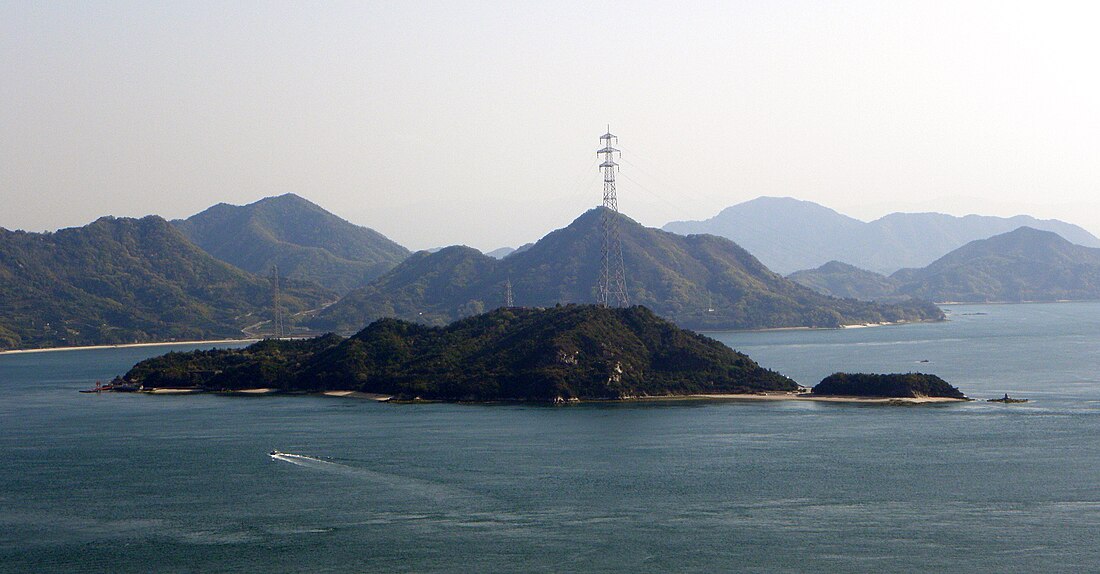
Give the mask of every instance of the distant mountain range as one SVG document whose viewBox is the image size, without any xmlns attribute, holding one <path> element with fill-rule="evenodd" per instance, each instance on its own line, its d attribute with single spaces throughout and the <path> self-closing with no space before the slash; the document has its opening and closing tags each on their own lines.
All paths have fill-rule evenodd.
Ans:
<svg viewBox="0 0 1100 574">
<path fill-rule="evenodd" d="M 973 241 L 951 252 L 923 268 L 900 270 L 887 277 L 833 261 L 816 269 L 791 273 L 791 279 L 826 294 L 870 300 L 896 300 L 905 296 L 943 302 L 1008 302 L 1100 299 L 1100 250 L 1073 244 L 1055 233 L 1023 227 L 986 239 Z"/>
<path fill-rule="evenodd" d="M 245 206 L 237 206 L 220 203 L 185 220 L 172 221 L 174 225 L 194 243 L 218 259 L 255 274 L 268 275 L 276 265 L 281 275 L 288 278 L 311 280 L 340 293 L 365 285 L 392 268 L 410 254 L 408 250 L 374 230 L 353 224 L 294 194 L 266 198 Z"/>
<path fill-rule="evenodd" d="M 1100 248 L 1100 239 L 1078 226 L 1056 220 L 1040 220 L 1024 215 L 1008 218 L 973 215 L 961 217 L 935 213 L 894 213 L 868 223 L 844 215 L 815 203 L 788 198 L 762 197 L 724 209 L 713 218 L 702 221 L 682 221 L 667 223 L 664 230 L 684 235 L 706 233 L 727 237 L 747 249 L 771 269 L 784 274 L 816 267 L 834 260 L 888 275 L 901 268 L 922 267 L 973 240 L 983 239 L 1024 226 L 1053 232 L 1076 244 Z"/>
<path fill-rule="evenodd" d="M 0 230 L 0 348 L 59 346 L 239 337 L 245 327 L 261 334 L 272 315 L 271 266 L 279 265 L 289 323 L 351 334 L 377 318 L 389 316 L 438 326 L 503 305 L 504 284 L 510 280 L 516 306 L 551 307 L 561 303 L 592 303 L 599 270 L 604 208 L 591 210 L 536 243 L 485 255 L 472 248 L 457 246 L 413 254 L 375 231 L 352 224 L 295 195 L 288 194 L 241 206 L 219 204 L 185 220 L 103 218 L 87 226 L 45 233 Z M 1095 245 L 1100 241 L 1080 228 L 1057 221 L 1042 222 L 1062 235 L 1025 228 L 967 243 L 960 238 L 1034 219 L 895 214 L 866 224 L 811 203 L 787 199 L 762 198 L 728 209 L 707 224 L 732 224 L 756 250 L 787 262 L 823 258 L 840 249 L 874 258 L 895 254 L 899 265 L 939 246 L 962 241 L 955 251 L 932 258 L 926 267 L 898 270 L 888 277 L 838 261 L 784 278 L 733 241 L 710 234 L 680 235 L 646 227 L 618 214 L 631 300 L 684 327 L 699 329 L 739 329 L 785 327 L 834 327 L 845 324 L 937 320 L 943 312 L 927 301 L 1016 301 L 1100 298 L 1100 249 L 1071 244 L 1066 236 Z"/>
<path fill-rule="evenodd" d="M 936 320 L 943 315 L 934 305 L 916 302 L 886 305 L 825 297 L 768 270 L 758 259 L 731 241 L 711 235 L 681 236 L 645 227 L 618 213 L 619 224 L 631 303 L 645 305 L 662 316 L 688 328 L 733 329 L 780 327 L 836 327 L 843 324 L 912 320 Z M 505 281 L 511 281 L 516 306 L 548 307 L 561 303 L 592 303 L 599 270 L 604 207 L 587 211 L 567 227 L 551 233 L 526 250 L 498 260 L 469 247 L 453 246 L 434 253 L 418 252 L 366 287 L 352 291 L 339 302 L 325 309 L 308 324 L 315 329 L 353 332 L 377 318 L 394 317 L 436 325 L 440 325 L 502 305 Z"/>
<path fill-rule="evenodd" d="M 503 247 L 483 253 L 488 256 L 492 257 L 496 259 L 502 259 L 515 251 L 515 249 L 510 247 Z"/>
<path fill-rule="evenodd" d="M 140 219 L 104 217 L 86 226 L 46 233 L 0 230 L 0 348 L 61 346 L 240 337 L 242 328 L 270 318 L 273 298 L 270 281 L 219 261 L 193 244 L 178 230 L 161 217 L 151 216 Z M 317 307 L 336 295 L 311 282 L 284 280 L 282 305 L 289 314 Z"/>
<path fill-rule="evenodd" d="M 484 253 L 487 255 L 498 259 L 502 259 L 510 255 L 517 253 L 521 253 L 529 249 L 534 246 L 534 243 L 526 243 L 517 248 L 504 247 L 489 251 Z"/>
</svg>

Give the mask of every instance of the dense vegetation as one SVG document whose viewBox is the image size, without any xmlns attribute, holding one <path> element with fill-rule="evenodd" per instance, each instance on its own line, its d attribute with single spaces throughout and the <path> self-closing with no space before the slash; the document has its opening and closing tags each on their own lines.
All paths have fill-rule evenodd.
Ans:
<svg viewBox="0 0 1100 574">
<path fill-rule="evenodd" d="M 892 273 L 902 268 L 924 266 L 971 241 L 987 238 L 1025 226 L 1055 232 L 1075 244 L 1100 248 L 1100 239 L 1078 226 L 1055 220 L 1039 220 L 1025 215 L 1008 218 L 972 215 L 960 217 L 936 213 L 893 213 L 871 222 L 857 220 L 815 203 L 788 198 L 763 197 L 729 207 L 709 220 L 670 222 L 663 229 L 681 234 L 708 233 L 729 238 L 750 251 L 773 270 L 784 274 L 817 267 L 833 259 L 881 273 Z"/>
<path fill-rule="evenodd" d="M 964 302 L 1002 302 L 1080 300 L 1100 299 L 1100 250 L 1072 244 L 1055 233 L 1022 227 L 1014 231 L 982 240 L 974 241 L 948 254 L 922 269 L 903 269 L 887 277 L 841 264 L 829 264 L 817 269 L 792 274 L 791 279 L 812 287 L 825 294 L 850 296 L 867 300 L 895 300 L 908 297 L 939 301 Z"/>
<path fill-rule="evenodd" d="M 925 302 L 878 304 L 827 297 L 771 272 L 752 255 L 727 239 L 703 234 L 685 237 L 642 226 L 626 217 L 599 207 L 584 214 L 566 228 L 552 232 L 529 248 L 498 260 L 467 247 L 455 246 L 433 253 L 419 252 L 364 288 L 355 290 L 317 316 L 310 324 L 316 330 L 351 332 L 375 318 L 395 317 L 437 326 L 502 305 L 505 281 L 511 281 L 516 305 L 546 307 L 561 303 L 594 303 L 594 291 L 600 269 L 601 223 L 605 214 L 619 218 L 630 299 L 689 329 L 741 329 L 783 327 L 837 327 L 844 324 L 942 319 L 942 310 Z"/>
<path fill-rule="evenodd" d="M 966 399 L 965 394 L 936 375 L 917 373 L 895 374 L 861 374 L 836 373 L 827 377 L 811 390 L 814 395 L 856 396 L 909 398 L 918 397 L 940 397 Z"/>
<path fill-rule="evenodd" d="M 836 297 L 849 298 L 871 301 L 890 301 L 903 300 L 909 298 L 898 292 L 899 284 L 891 278 L 837 261 L 831 261 L 816 269 L 799 271 L 787 276 L 791 280 L 821 293 Z"/>
<path fill-rule="evenodd" d="M 392 268 L 409 255 L 408 250 L 373 230 L 353 224 L 294 194 L 266 198 L 245 206 L 219 204 L 187 219 L 173 222 L 191 241 L 215 257 L 252 273 L 267 275 L 276 264 L 282 275 L 289 278 L 315 281 L 339 293 L 364 285 Z"/>
<path fill-rule="evenodd" d="M 270 282 L 219 261 L 194 245 L 162 218 L 151 216 L 140 219 L 106 217 L 81 228 L 64 229 L 53 233 L 32 233 L 0 229 L 0 348 L 21 348 L 235 337 L 242 336 L 241 328 L 270 318 L 272 301 Z M 285 281 L 283 304 L 288 314 L 317 307 L 334 295 L 313 283 Z"/>
<path fill-rule="evenodd" d="M 381 319 L 346 340 L 334 335 L 300 341 L 265 341 L 243 349 L 174 353 L 140 362 L 123 377 L 129 382 L 147 386 L 197 386 L 213 390 L 267 387 L 291 391 L 354 390 L 412 398 L 477 401 L 511 399 L 535 400 L 616 398 L 797 389 L 794 381 L 761 367 L 749 358 L 712 339 L 679 328 L 640 306 L 618 309 L 584 305 L 568 305 L 545 309 L 504 308 L 458 321 L 446 327 L 431 327 L 395 319 Z"/>
</svg>

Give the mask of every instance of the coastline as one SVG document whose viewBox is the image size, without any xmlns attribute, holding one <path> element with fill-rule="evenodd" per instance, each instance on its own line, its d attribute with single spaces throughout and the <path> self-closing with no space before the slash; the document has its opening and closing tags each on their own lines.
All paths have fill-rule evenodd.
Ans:
<svg viewBox="0 0 1100 574">
<path fill-rule="evenodd" d="M 689 329 L 699 333 L 727 333 L 760 332 L 799 331 L 825 331 L 877 327 L 885 327 L 917 324 L 940 323 L 950 319 L 943 319 L 911 320 L 905 320 L 892 322 L 864 323 L 843 324 L 836 327 L 811 327 L 805 326 L 783 327 L 775 327 L 752 329 Z"/>
<path fill-rule="evenodd" d="M 111 349 L 118 348 L 134 348 L 160 346 L 192 345 L 211 344 L 234 343 L 253 343 L 262 340 L 255 338 L 249 338 L 245 339 L 229 339 L 207 340 L 178 341 L 164 342 L 136 343 L 111 345 L 74 346 L 70 347 L 55 347 L 32 349 L 17 349 L 0 351 L 0 355 L 70 351 L 81 350 Z"/>
<path fill-rule="evenodd" d="M 306 392 L 284 391 L 274 388 L 264 387 L 228 390 L 210 390 L 194 387 L 179 388 L 167 387 L 156 387 L 142 390 L 121 390 L 107 389 L 100 392 L 130 392 L 142 394 L 167 395 L 196 394 L 213 394 L 227 396 L 259 396 L 282 395 L 315 395 L 342 398 L 365 399 L 381 402 L 390 401 L 393 397 L 389 395 L 348 390 L 335 390 Z"/>
<path fill-rule="evenodd" d="M 945 403 L 968 402 L 972 400 L 947 397 L 881 397 L 859 396 L 824 395 L 782 393 L 770 394 L 707 394 L 689 395 L 690 397 L 721 400 L 780 401 L 802 401 L 871 404 L 940 404 Z"/>
<path fill-rule="evenodd" d="M 757 402 L 762 401 L 797 401 L 886 405 L 915 405 L 971 402 L 971 398 L 931 397 L 884 397 L 828 395 L 814 395 L 809 393 L 764 392 L 760 393 L 707 393 L 684 395 L 643 396 L 624 398 L 573 399 L 555 404 L 575 404 L 613 402 L 618 403 L 702 400 L 737 401 Z M 154 388 L 135 392 L 146 394 L 169 395 L 206 393 L 226 395 L 251 396 L 263 396 L 285 394 L 295 394 L 371 400 L 378 402 L 392 402 L 405 404 L 434 403 L 438 402 L 476 404 L 515 403 L 544 403 L 549 401 L 533 401 L 518 399 L 505 399 L 481 401 L 455 401 L 432 399 L 397 400 L 389 395 L 348 390 L 335 390 L 293 393 L 285 393 L 273 388 L 258 388 L 227 391 L 208 391 L 196 388 Z"/>
<path fill-rule="evenodd" d="M 0 350 L 0 355 L 54 352 L 66 351 L 165 346 L 237 343 L 254 343 L 264 339 L 259 337 L 249 337 L 251 338 L 154 342 L 76 346 Z M 944 320 L 920 320 L 870 323 L 843 324 L 836 327 L 811 327 L 805 326 L 783 327 L 774 327 L 754 329 L 689 329 L 698 333 L 762 332 L 783 331 L 804 331 L 837 330 L 874 327 L 897 326 L 901 325 L 944 322 Z M 1013 304 L 1013 302 L 995 303 L 952 303 L 937 303 L 937 305 Z M 300 336 L 284 337 L 284 339 L 294 339 L 307 338 Z M 1077 302 L 1074 300 L 1068 300 L 1056 302 Z M 1030 303 L 1044 303 L 1040 301 Z"/>
</svg>

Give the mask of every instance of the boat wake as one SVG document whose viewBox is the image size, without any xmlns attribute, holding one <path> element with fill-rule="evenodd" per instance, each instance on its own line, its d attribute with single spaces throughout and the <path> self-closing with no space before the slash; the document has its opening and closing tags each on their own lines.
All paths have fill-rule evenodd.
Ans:
<svg viewBox="0 0 1100 574">
<path fill-rule="evenodd" d="M 348 465 L 328 459 L 277 451 L 270 451 L 269 456 L 275 461 L 280 461 L 315 470 L 339 475 L 360 480 L 391 491 L 426 499 L 441 503 L 453 503 L 460 500 L 470 501 L 485 497 L 472 491 L 445 485 L 435 482 L 392 473 L 377 471 L 361 467 Z"/>
<path fill-rule="evenodd" d="M 314 467 L 318 465 L 327 465 L 331 466 L 351 468 L 341 464 L 323 459 L 300 454 L 286 453 L 278 451 L 270 451 L 269 456 L 274 460 L 287 462 L 301 466 Z"/>
</svg>

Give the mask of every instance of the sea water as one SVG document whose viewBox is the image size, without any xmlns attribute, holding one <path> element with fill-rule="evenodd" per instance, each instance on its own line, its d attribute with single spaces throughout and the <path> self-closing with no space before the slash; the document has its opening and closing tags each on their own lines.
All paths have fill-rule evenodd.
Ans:
<svg viewBox="0 0 1100 574">
<path fill-rule="evenodd" d="M 1100 570 L 1100 303 L 950 306 L 950 322 L 845 330 L 709 334 L 808 386 L 835 371 L 938 373 L 976 399 L 1008 394 L 1032 399 L 1026 404 L 969 403 L 912 407 L 794 402 L 704 402 L 591 404 L 563 407 L 532 405 L 392 405 L 343 397 L 83 395 L 75 391 L 126 371 L 135 361 L 179 347 L 131 348 L 0 355 L 0 572 L 605 572 L 725 571 L 768 572 L 1016 571 L 1077 572 Z"/>
</svg>

